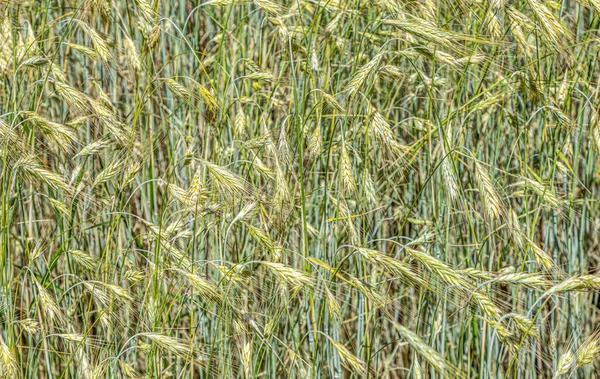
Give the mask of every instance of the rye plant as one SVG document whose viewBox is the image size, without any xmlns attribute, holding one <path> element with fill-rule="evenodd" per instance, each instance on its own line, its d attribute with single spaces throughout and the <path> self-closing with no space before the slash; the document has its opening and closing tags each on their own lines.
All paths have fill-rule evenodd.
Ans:
<svg viewBox="0 0 600 379">
<path fill-rule="evenodd" d="M 600 242 L 598 235 L 600 183 L 600 84 L 600 0 L 0 0 L 0 378 L 311 378 L 592 378 L 599 366 Z"/>
</svg>

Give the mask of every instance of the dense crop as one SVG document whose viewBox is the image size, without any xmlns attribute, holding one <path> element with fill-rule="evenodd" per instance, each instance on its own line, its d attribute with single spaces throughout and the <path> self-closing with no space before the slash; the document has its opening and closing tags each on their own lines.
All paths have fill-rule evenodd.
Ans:
<svg viewBox="0 0 600 379">
<path fill-rule="evenodd" d="M 593 377 L 600 357 L 600 330 L 597 325 L 600 290 L 598 220 L 600 139 L 599 108 L 600 0 L 17 0 L 0 0 L 0 378 L 558 378 Z"/>
</svg>

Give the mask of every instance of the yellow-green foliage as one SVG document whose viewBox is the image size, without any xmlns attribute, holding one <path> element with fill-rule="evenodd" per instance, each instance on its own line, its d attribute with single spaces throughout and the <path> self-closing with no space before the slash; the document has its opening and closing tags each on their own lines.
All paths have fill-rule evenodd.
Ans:
<svg viewBox="0 0 600 379">
<path fill-rule="evenodd" d="M 0 378 L 522 378 L 594 377 L 600 355 L 598 251 L 600 130 L 598 112 L 600 0 L 481 0 L 0 0 Z"/>
</svg>

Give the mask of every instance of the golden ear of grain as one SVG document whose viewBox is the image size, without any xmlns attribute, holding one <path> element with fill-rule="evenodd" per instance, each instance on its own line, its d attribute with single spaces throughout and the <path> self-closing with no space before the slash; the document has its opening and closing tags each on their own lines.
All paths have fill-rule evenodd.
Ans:
<svg viewBox="0 0 600 379">
<path fill-rule="evenodd" d="M 125 168 L 123 174 L 123 180 L 121 184 L 120 185 L 121 189 L 127 186 L 135 180 L 137 175 L 141 169 L 141 163 L 137 162 L 135 162 L 128 164 Z"/>
<path fill-rule="evenodd" d="M 243 195 L 247 196 L 251 194 L 251 187 L 245 180 L 225 168 L 210 162 L 202 160 L 202 164 L 206 167 L 215 181 L 220 187 L 233 194 Z"/>
<path fill-rule="evenodd" d="M 540 290 L 548 287 L 550 283 L 546 280 L 543 274 L 539 273 L 525 273 L 521 272 L 519 273 L 510 273 L 498 276 L 494 281 L 500 283 L 504 283 L 514 285 L 518 285 L 528 287 L 528 288 Z"/>
<path fill-rule="evenodd" d="M 333 293 L 326 287 L 328 286 L 324 286 L 325 297 L 330 315 L 335 320 L 340 321 L 341 319 L 341 315 L 342 309 L 337 299 Z"/>
<path fill-rule="evenodd" d="M 100 56 L 97 52 L 97 51 L 88 47 L 82 45 L 71 43 L 67 45 L 72 49 L 82 54 L 90 59 L 94 61 L 101 61 L 102 58 Z"/>
<path fill-rule="evenodd" d="M 20 66 L 23 67 L 35 68 L 39 68 L 47 66 L 51 63 L 49 59 L 45 57 L 41 56 L 33 56 L 23 61 Z"/>
<path fill-rule="evenodd" d="M 486 317 L 492 320 L 499 320 L 501 312 L 498 308 L 487 295 L 481 292 L 475 291 L 470 294 L 474 302 L 477 306 L 483 313 Z"/>
<path fill-rule="evenodd" d="M 246 378 L 252 377 L 253 367 L 253 353 L 254 353 L 252 344 L 246 341 L 242 345 L 240 348 L 240 353 L 241 361 L 244 373 Z"/>
<path fill-rule="evenodd" d="M 347 284 L 354 288 L 360 292 L 368 299 L 378 306 L 384 305 L 388 300 L 385 295 L 380 294 L 374 288 L 369 285 L 364 283 L 360 280 L 347 273 L 342 274 L 339 270 L 333 268 L 326 263 L 319 259 L 313 257 L 309 257 L 308 261 L 321 267 L 325 269 Z"/>
<path fill-rule="evenodd" d="M 90 99 L 86 95 L 67 84 L 60 81 L 55 81 L 54 83 L 56 91 L 63 100 L 71 107 L 76 111 L 83 114 L 87 114 L 91 110 Z"/>
<path fill-rule="evenodd" d="M 124 377 L 128 379 L 141 379 L 144 377 L 138 373 L 133 367 L 124 361 L 120 359 L 119 362 L 119 366 Z"/>
<path fill-rule="evenodd" d="M 101 37 L 99 33 L 93 29 L 88 25 L 82 22 L 79 23 L 88 34 L 92 42 L 93 48 L 98 57 L 106 62 L 110 61 L 112 58 L 112 54 L 107 41 Z"/>
<path fill-rule="evenodd" d="M 45 288 L 34 278 L 33 280 L 37 290 L 38 294 L 37 298 L 39 306 L 49 322 L 56 322 L 59 324 L 65 319 L 61 312 L 56 303 L 46 288 Z"/>
<path fill-rule="evenodd" d="M 585 340 L 579 348 L 577 352 L 576 367 L 580 367 L 594 362 L 597 357 L 600 356 L 600 333 L 594 333 Z"/>
<path fill-rule="evenodd" d="M 137 6 L 137 8 L 141 15 L 143 20 L 142 21 L 147 24 L 151 24 L 158 16 L 158 15 L 148 1 L 149 0 L 134 0 Z"/>
<path fill-rule="evenodd" d="M 546 296 L 556 294 L 566 293 L 570 292 L 591 291 L 595 291 L 600 290 L 600 275 L 596 274 L 589 274 L 570 278 L 563 281 L 557 284 L 548 290 L 544 295 Z"/>
<path fill-rule="evenodd" d="M 376 72 L 383 57 L 385 53 L 379 53 L 372 58 L 368 63 L 358 69 L 358 70 L 351 79 L 346 88 L 348 95 L 351 96 L 359 91 L 371 75 Z"/>
<path fill-rule="evenodd" d="M 403 71 L 402 69 L 396 66 L 392 65 L 383 65 L 378 71 L 378 75 L 382 76 L 390 80 L 401 80 L 406 78 L 407 76 Z"/>
<path fill-rule="evenodd" d="M 193 105 L 193 101 L 194 97 L 192 93 L 184 86 L 175 80 L 170 78 L 164 78 L 163 80 L 166 85 L 174 96 L 182 100 L 191 105 Z"/>
<path fill-rule="evenodd" d="M 62 190 L 70 194 L 71 189 L 63 180 L 59 175 L 42 167 L 42 166 L 33 156 L 27 156 L 19 159 L 15 164 L 15 169 L 19 170 L 25 178 L 30 180 L 35 183 L 43 183 L 55 190 Z"/>
<path fill-rule="evenodd" d="M 600 1 L 598 0 L 580 0 L 578 2 L 593 9 L 596 14 L 600 14 Z"/>
<path fill-rule="evenodd" d="M 187 190 L 187 192 L 176 185 L 172 184 L 168 185 L 170 190 L 176 198 L 183 202 L 191 210 L 197 208 L 201 202 L 208 198 L 208 194 L 204 186 L 202 180 L 202 174 L 201 170 L 197 170 L 193 177 Z"/>
<path fill-rule="evenodd" d="M 32 319 L 24 319 L 19 321 L 20 326 L 28 333 L 31 334 L 35 334 L 39 332 L 41 328 L 41 327 L 40 323 L 36 320 Z"/>
<path fill-rule="evenodd" d="M 394 161 L 402 163 L 404 155 L 408 153 L 409 149 L 398 142 L 390 124 L 384 117 L 372 104 L 368 103 L 367 106 L 367 111 L 370 121 L 366 130 L 366 133 L 371 133 L 376 137 L 375 141 L 383 148 L 385 156 L 394 160 Z"/>
<path fill-rule="evenodd" d="M 420 277 L 416 271 L 406 263 L 392 257 L 390 257 L 378 251 L 364 248 L 357 248 L 358 253 L 372 263 L 380 267 L 384 270 L 397 277 L 407 283 L 421 287 L 428 288 L 427 283 Z"/>
<path fill-rule="evenodd" d="M 45 118 L 34 112 L 22 112 L 23 116 L 28 124 L 32 126 L 41 135 L 45 137 L 63 151 L 68 151 L 76 140 L 75 130 L 61 124 L 53 122 Z"/>
<path fill-rule="evenodd" d="M 267 261 L 261 261 L 260 264 L 268 269 L 274 276 L 282 285 L 289 285 L 294 292 L 308 286 L 312 286 L 314 283 L 313 279 L 305 275 L 301 272 L 284 264 Z"/>
<path fill-rule="evenodd" d="M 472 279 L 487 281 L 492 280 L 493 276 L 493 274 L 479 269 L 473 268 L 467 268 L 465 269 L 459 270 L 459 273 L 463 275 Z"/>
<path fill-rule="evenodd" d="M 377 190 L 374 183 L 372 175 L 365 169 L 362 177 L 363 181 L 362 182 L 362 186 L 365 192 L 365 196 L 367 200 L 370 204 L 374 206 L 378 203 L 378 199 Z"/>
<path fill-rule="evenodd" d="M 14 38 L 11 25 L 11 17 L 9 17 L 8 11 L 9 7 L 5 6 L 0 7 L 0 18 L 2 19 L 0 22 L 0 37 L 2 37 L 2 41 L 0 44 L 0 73 L 8 72 L 12 70 L 13 66 L 14 48 Z"/>
<path fill-rule="evenodd" d="M 229 267 L 221 265 L 214 265 L 217 269 L 222 275 L 222 279 L 230 283 L 240 284 L 249 283 L 252 279 L 252 275 L 250 271 L 241 266 L 235 266 Z"/>
<path fill-rule="evenodd" d="M 366 364 L 359 359 L 346 348 L 343 344 L 339 343 L 328 337 L 335 349 L 338 354 L 343 365 L 351 371 L 357 373 L 361 377 L 366 377 L 367 373 Z"/>
<path fill-rule="evenodd" d="M 531 56 L 534 52 L 534 47 L 528 41 L 528 37 L 529 31 L 535 26 L 535 22 L 519 11 L 515 8 L 509 5 L 506 5 L 505 10 L 506 14 L 511 21 L 511 31 L 517 43 L 519 50 L 527 56 Z"/>
<path fill-rule="evenodd" d="M 564 374 L 568 373 L 575 364 L 577 359 L 577 357 L 572 351 L 568 350 L 561 354 L 558 362 L 556 371 L 553 378 L 557 378 Z"/>
<path fill-rule="evenodd" d="M 531 189 L 534 193 L 542 199 L 551 207 L 559 211 L 562 204 L 562 201 L 558 198 L 550 186 L 545 185 L 539 181 L 531 178 L 523 177 L 521 182 L 517 183 L 526 188 Z"/>
<path fill-rule="evenodd" d="M 247 123 L 246 116 L 242 108 L 240 108 L 236 114 L 234 124 L 233 122 L 233 127 L 234 135 L 238 138 L 240 139 L 247 135 Z"/>
<path fill-rule="evenodd" d="M 270 0 L 253 0 L 256 5 L 260 8 L 269 13 L 271 16 L 276 17 L 280 17 L 283 12 L 283 8 L 281 6 L 274 2 Z"/>
<path fill-rule="evenodd" d="M 140 72 L 142 67 L 142 62 L 137 48 L 135 44 L 132 39 L 127 36 L 125 36 L 123 44 L 123 59 L 127 66 L 127 67 L 136 72 Z"/>
<path fill-rule="evenodd" d="M 237 0 L 210 0 L 204 3 L 203 2 L 203 6 L 211 5 L 214 6 L 219 6 L 223 7 L 228 6 L 237 2 Z"/>
<path fill-rule="evenodd" d="M 492 219 L 496 219 L 505 213 L 503 204 L 492 180 L 487 171 L 481 163 L 475 162 L 475 169 L 478 187 L 482 203 L 487 216 Z"/>
<path fill-rule="evenodd" d="M 459 271 L 452 268 L 447 264 L 425 252 L 420 248 L 414 249 L 405 246 L 406 251 L 417 261 L 430 272 L 444 281 L 445 283 L 467 289 L 474 287 Z"/>
<path fill-rule="evenodd" d="M 203 299 L 217 305 L 222 306 L 224 305 L 224 299 L 223 295 L 218 287 L 217 287 L 206 279 L 202 277 L 181 269 L 177 268 L 172 268 L 171 270 L 180 274 L 185 277 L 188 281 Z"/>
<path fill-rule="evenodd" d="M 273 260 L 277 261 L 280 259 L 281 253 L 283 250 L 282 246 L 276 241 L 265 231 L 259 228 L 253 226 L 246 222 L 246 226 L 250 235 L 260 244 L 264 247 L 269 250 L 272 255 Z"/>
<path fill-rule="evenodd" d="M 92 256 L 85 252 L 80 250 L 70 250 L 66 253 L 72 257 L 75 262 L 83 269 L 91 272 L 95 271 L 97 262 Z"/>
<path fill-rule="evenodd" d="M 440 47 L 453 51 L 460 52 L 458 41 L 477 41 L 483 44 L 489 44 L 489 41 L 469 35 L 459 33 L 438 27 L 432 23 L 417 17 L 412 16 L 404 20 L 392 19 L 387 19 L 383 20 L 384 24 L 390 25 L 395 27 L 406 33 L 418 38 L 428 41 Z"/>
<path fill-rule="evenodd" d="M 372 104 L 368 104 L 368 108 L 367 109 L 372 121 L 370 127 L 376 137 L 380 139 L 383 144 L 388 143 L 387 140 L 393 140 L 394 137 L 391 126 L 388 122 L 378 110 Z"/>
<path fill-rule="evenodd" d="M 285 176 L 281 167 L 278 164 L 275 173 L 275 189 L 273 197 L 273 202 L 276 207 L 281 211 L 285 211 L 293 206 L 293 197 Z"/>
<path fill-rule="evenodd" d="M 567 41 L 571 39 L 571 33 L 549 9 L 544 2 L 537 0 L 527 0 L 528 3 L 536 21 L 535 25 L 539 28 L 542 38 L 568 60 L 572 60 L 571 52 L 568 47 Z"/>
<path fill-rule="evenodd" d="M 104 168 L 95 178 L 92 185 L 93 188 L 106 183 L 115 179 L 120 172 L 122 171 L 123 167 L 123 162 L 116 160 L 117 161 L 110 162 L 109 165 Z"/>
<path fill-rule="evenodd" d="M 407 343 L 440 374 L 445 378 L 455 378 L 464 376 L 459 369 L 450 363 L 437 351 L 430 346 L 416 334 L 399 323 L 394 323 L 394 327 Z"/>
<path fill-rule="evenodd" d="M 567 129 L 571 127 L 573 123 L 569 116 L 567 115 L 559 108 L 551 105 L 547 105 L 546 108 L 554 117 L 557 122 L 558 126 L 562 127 L 567 128 Z"/>
<path fill-rule="evenodd" d="M 151 341 L 164 351 L 171 353 L 180 357 L 184 359 L 188 359 L 192 356 L 193 352 L 190 348 L 188 343 L 184 343 L 182 340 L 168 336 L 164 334 L 152 332 L 147 332 L 138 334 L 138 336 L 145 337 Z"/>
<path fill-rule="evenodd" d="M 216 99 L 212 93 L 209 90 L 202 86 L 198 87 L 200 95 L 206 104 L 209 109 L 213 111 L 217 110 L 219 107 L 218 103 Z"/>
<path fill-rule="evenodd" d="M 124 276 L 131 284 L 135 284 L 140 282 L 146 278 L 147 277 L 143 271 L 137 270 L 129 269 L 125 272 Z"/>
<path fill-rule="evenodd" d="M 318 157 L 321 151 L 322 147 L 322 141 L 321 130 L 319 126 L 317 126 L 310 134 L 309 138 L 308 147 L 308 151 L 311 158 L 316 157 Z"/>
<path fill-rule="evenodd" d="M 111 146 L 111 142 L 105 138 L 101 140 L 95 141 L 83 147 L 74 157 L 75 158 L 80 157 L 84 157 L 97 154 L 101 152 L 108 147 Z"/>
<path fill-rule="evenodd" d="M 540 339 L 540 329 L 539 325 L 534 324 L 534 321 L 522 315 L 514 313 L 510 315 L 510 319 L 515 323 L 517 330 L 525 336 L 528 336 L 535 339 Z"/>
<path fill-rule="evenodd" d="M 459 193 L 459 188 L 458 181 L 455 174 L 452 159 L 453 153 L 447 154 L 442 141 L 442 151 L 444 156 L 442 158 L 441 169 L 444 186 L 450 199 L 454 200 L 458 199 Z"/>
<path fill-rule="evenodd" d="M 20 370 L 18 362 L 13 352 L 9 348 L 4 341 L 4 340 L 0 335 L 0 375 L 7 378 L 16 378 L 20 377 Z"/>
<path fill-rule="evenodd" d="M 556 265 L 554 261 L 546 251 L 541 248 L 534 242 L 527 237 L 523 236 L 534 255 L 534 257 L 538 264 L 546 270 L 553 270 L 557 269 Z"/>
<path fill-rule="evenodd" d="M 340 157 L 340 172 L 341 178 L 345 191 L 350 194 L 355 194 L 357 190 L 357 186 L 353 174 L 353 166 L 348 152 L 348 148 L 344 142 L 341 146 Z"/>
</svg>

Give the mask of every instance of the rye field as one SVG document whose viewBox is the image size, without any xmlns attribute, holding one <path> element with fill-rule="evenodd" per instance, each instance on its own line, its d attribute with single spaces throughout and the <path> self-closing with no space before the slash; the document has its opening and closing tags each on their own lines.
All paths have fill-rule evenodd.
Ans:
<svg viewBox="0 0 600 379">
<path fill-rule="evenodd" d="M 564 379 L 600 377 L 600 237 L 600 0 L 0 0 L 0 379 L 257 378 L 345 379 L 354 378 L 465 378 Z"/>
</svg>

